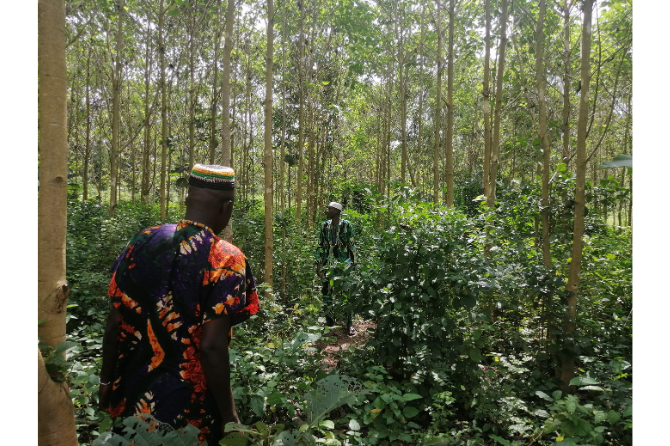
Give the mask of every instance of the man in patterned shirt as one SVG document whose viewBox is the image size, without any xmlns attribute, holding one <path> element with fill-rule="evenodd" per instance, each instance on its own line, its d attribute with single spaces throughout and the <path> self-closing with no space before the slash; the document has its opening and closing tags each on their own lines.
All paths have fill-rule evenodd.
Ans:
<svg viewBox="0 0 670 446">
<path fill-rule="evenodd" d="M 200 440 L 214 446 L 222 438 L 225 422 L 239 422 L 232 394 L 228 348 L 233 326 L 246 320 L 259 310 L 259 302 L 252 273 L 245 256 L 238 248 L 217 236 L 227 224 L 231 216 L 234 198 L 234 171 L 229 167 L 195 164 L 190 175 L 185 218 L 176 224 L 166 224 L 145 229 L 132 238 L 113 266 L 109 294 L 112 305 L 108 319 L 103 342 L 103 361 L 100 379 L 100 407 L 114 417 L 147 414 L 178 429 L 190 424 L 200 429 Z"/>
<path fill-rule="evenodd" d="M 322 280 L 322 298 L 324 311 L 326 315 L 326 323 L 330 326 L 334 325 L 333 298 L 329 279 L 324 273 L 327 268 L 339 262 L 355 263 L 355 247 L 353 225 L 347 220 L 341 219 L 340 215 L 343 207 L 340 203 L 331 202 L 326 209 L 326 214 L 329 219 L 321 224 L 315 263 L 317 274 Z M 355 330 L 352 324 L 352 312 L 347 311 L 346 329 L 349 336 L 355 336 Z"/>
</svg>

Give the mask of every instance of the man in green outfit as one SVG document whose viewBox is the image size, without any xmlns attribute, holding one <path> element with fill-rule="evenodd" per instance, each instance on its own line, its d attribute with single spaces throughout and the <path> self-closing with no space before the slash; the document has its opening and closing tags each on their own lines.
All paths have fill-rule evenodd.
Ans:
<svg viewBox="0 0 670 446">
<path fill-rule="evenodd" d="M 317 275 L 322 279 L 322 296 L 324 311 L 326 315 L 326 323 L 330 326 L 334 325 L 333 302 L 332 290 L 330 290 L 330 279 L 324 272 L 330 266 L 340 262 L 355 263 L 355 247 L 353 225 L 347 220 L 341 219 L 340 215 L 343 207 L 340 203 L 331 202 L 326 209 L 326 216 L 330 219 L 322 223 L 319 234 L 319 238 L 316 256 L 316 267 Z M 356 334 L 352 323 L 352 314 L 348 310 L 346 330 L 350 337 Z"/>
</svg>

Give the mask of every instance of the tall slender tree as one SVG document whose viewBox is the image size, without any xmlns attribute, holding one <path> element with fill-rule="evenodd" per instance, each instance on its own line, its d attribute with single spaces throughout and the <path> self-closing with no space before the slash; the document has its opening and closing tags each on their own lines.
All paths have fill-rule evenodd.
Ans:
<svg viewBox="0 0 670 446">
<path fill-rule="evenodd" d="M 116 4 L 117 14 L 116 47 L 115 64 L 112 73 L 112 133 L 110 159 L 110 192 L 109 213 L 110 217 L 114 216 L 117 203 L 118 159 L 119 151 L 120 111 L 121 94 L 123 70 L 123 50 L 124 42 L 123 33 L 124 11 L 124 0 L 117 0 Z"/>
<path fill-rule="evenodd" d="M 63 0 L 38 0 L 38 122 L 39 130 L 38 145 L 40 161 L 39 171 L 38 224 L 38 336 L 40 341 L 54 348 L 66 339 L 66 311 L 69 288 L 66 279 L 67 176 L 67 156 L 68 152 L 67 129 L 67 81 L 65 55 L 65 8 Z M 78 444 L 75 426 L 74 410 L 70 397 L 67 383 L 54 381 L 48 373 L 41 353 L 38 349 L 38 444 L 46 446 L 74 446 Z"/>
<path fill-rule="evenodd" d="M 274 10 L 273 0 L 267 0 L 267 39 L 266 62 L 266 86 L 265 109 L 264 136 L 264 190 L 265 212 L 265 250 L 264 273 L 264 282 L 271 288 L 273 284 L 273 176 L 272 115 L 273 74 Z"/>
<path fill-rule="evenodd" d="M 589 113 L 590 60 L 592 32 L 592 16 L 593 0 L 584 0 L 582 7 L 583 15 L 583 20 L 581 42 L 581 61 L 580 66 L 581 82 L 576 155 L 576 166 L 575 211 L 571 260 L 567 286 L 568 295 L 563 330 L 563 352 L 561 359 L 559 374 L 562 385 L 565 390 L 569 389 L 570 382 L 575 373 L 574 366 L 574 335 L 576 328 L 575 321 L 581 268 L 584 229 L 586 168 L 587 124 Z"/>
</svg>

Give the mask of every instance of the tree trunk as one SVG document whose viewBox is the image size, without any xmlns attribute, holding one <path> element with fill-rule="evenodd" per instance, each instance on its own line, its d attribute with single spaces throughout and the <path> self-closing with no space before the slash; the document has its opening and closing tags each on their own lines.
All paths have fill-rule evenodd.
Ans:
<svg viewBox="0 0 670 446">
<path fill-rule="evenodd" d="M 448 65 L 447 69 L 448 73 L 447 100 L 447 118 L 446 141 L 446 180 L 447 196 L 446 203 L 448 208 L 453 207 L 453 199 L 454 195 L 453 191 L 454 175 L 453 148 L 453 118 L 454 114 L 453 103 L 453 83 L 454 69 L 453 65 L 454 39 L 454 23 L 455 19 L 454 0 L 450 0 L 449 9 L 449 44 Z"/>
<path fill-rule="evenodd" d="M 583 21 L 581 59 L 581 86 L 578 125 L 576 164 L 575 212 L 573 238 L 572 255 L 567 285 L 568 297 L 563 329 L 563 348 L 560 367 L 560 378 L 564 390 L 575 388 L 569 386 L 570 381 L 574 376 L 574 342 L 575 322 L 582 254 L 584 227 L 585 205 L 586 159 L 586 143 L 587 123 L 589 111 L 589 92 L 590 70 L 592 0 L 584 0 L 583 7 Z"/>
<path fill-rule="evenodd" d="M 85 202 L 88 198 L 89 170 L 89 166 L 91 153 L 91 132 L 90 91 L 91 87 L 90 64 L 92 41 L 89 45 L 86 66 L 86 123 L 85 146 L 83 177 L 83 199 Z"/>
<path fill-rule="evenodd" d="M 272 127 L 272 109 L 273 69 L 273 43 L 274 11 L 273 0 L 267 0 L 267 41 L 266 64 L 266 87 L 265 110 L 264 161 L 264 190 L 265 212 L 265 251 L 264 274 L 264 282 L 271 288 L 273 284 L 273 179 Z M 266 297 L 270 297 L 267 291 Z"/>
<path fill-rule="evenodd" d="M 500 26 L 500 46 L 498 54 L 496 85 L 496 100 L 494 114 L 494 121 L 493 136 L 491 148 L 491 157 L 489 175 L 489 193 L 487 196 L 487 205 L 490 209 L 494 207 L 495 203 L 497 173 L 499 161 L 500 129 L 501 123 L 502 103 L 503 78 L 505 63 L 505 53 L 507 41 L 507 36 L 506 32 L 508 13 L 508 4 L 509 0 L 502 0 Z"/>
<path fill-rule="evenodd" d="M 491 120 L 489 98 L 490 100 L 490 91 L 489 80 L 490 74 L 491 26 L 491 21 L 490 0 L 485 0 L 485 53 L 482 96 L 483 100 L 484 139 L 483 181 L 484 197 L 489 197 L 489 178 L 491 151 L 491 128 L 490 124 Z"/>
<path fill-rule="evenodd" d="M 158 30 L 159 34 L 160 85 L 161 97 L 161 160 L 160 183 L 160 219 L 163 220 L 166 218 L 166 182 L 167 148 L 167 139 L 168 135 L 167 130 L 167 89 L 165 71 L 166 68 L 165 57 L 164 14 L 165 16 L 164 0 L 161 0 L 160 6 Z"/>
<path fill-rule="evenodd" d="M 150 155 L 152 150 L 151 141 L 151 112 L 153 107 L 150 108 L 150 103 L 152 100 L 150 97 L 150 85 L 152 61 L 151 40 L 151 26 L 149 17 L 147 17 L 146 44 L 146 51 L 145 58 L 146 62 L 145 71 L 145 81 L 144 134 L 144 141 L 143 152 L 141 198 L 144 203 L 149 203 L 150 177 Z"/>
<path fill-rule="evenodd" d="M 117 203 L 117 186 L 118 176 L 117 167 L 119 147 L 120 108 L 122 75 L 122 55 L 124 42 L 123 39 L 123 24 L 124 0 L 118 0 L 117 5 L 117 15 L 116 54 L 115 68 L 113 72 L 112 81 L 113 90 L 112 107 L 112 134 L 110 158 L 110 193 L 109 214 L 110 218 L 114 216 Z"/>
<path fill-rule="evenodd" d="M 563 80 L 563 141 L 562 162 L 568 165 L 570 158 L 570 127 L 569 123 L 570 115 L 570 76 L 571 60 L 570 29 L 570 12 L 572 0 L 564 0 L 563 12 L 564 26 L 564 58 L 563 63 L 564 67 Z"/>
<path fill-rule="evenodd" d="M 210 128 L 209 151 L 209 164 L 215 164 L 215 160 L 217 144 L 216 132 L 218 96 L 218 75 L 219 71 L 218 66 L 219 59 L 220 33 L 221 11 L 221 1 L 217 0 L 217 11 L 215 23 L 214 53 L 213 60 L 213 73 L 212 92 L 210 110 Z"/>
<path fill-rule="evenodd" d="M 188 45 L 189 80 L 188 101 L 188 111 L 189 115 L 188 128 L 189 133 L 188 156 L 189 163 L 187 171 L 190 171 L 194 163 L 195 139 L 195 109 L 197 102 L 197 96 L 195 92 L 195 78 L 194 74 L 195 68 L 195 53 L 194 42 L 196 29 L 193 8 L 193 4 L 188 4 L 188 32 L 189 36 Z M 188 177 L 188 172 L 185 175 L 182 171 L 182 175 Z"/>
<path fill-rule="evenodd" d="M 424 182 L 421 176 L 421 170 L 423 155 L 423 114 L 424 92 L 424 33 L 425 11 L 425 2 L 422 0 L 421 5 L 420 40 L 419 38 L 419 52 L 421 63 L 420 67 L 419 82 L 418 118 L 417 143 L 417 153 L 418 159 L 416 164 L 417 176 L 417 181 L 421 181 L 421 190 L 423 195 Z"/>
<path fill-rule="evenodd" d="M 66 340 L 66 315 L 68 288 L 66 281 L 67 174 L 68 143 L 67 138 L 67 83 L 65 49 L 65 8 L 63 0 L 38 0 L 38 118 L 39 134 L 38 138 L 40 163 L 39 169 L 38 228 L 38 336 L 40 341 L 54 347 Z M 78 444 L 75 426 L 74 412 L 67 384 L 54 382 L 48 374 L 41 354 L 38 349 L 38 445 L 43 446 L 74 446 Z"/>
<path fill-rule="evenodd" d="M 230 113 L 230 79 L 231 61 L 232 41 L 233 27 L 235 16 L 235 4 L 234 0 L 228 0 L 226 13 L 225 36 L 223 55 L 222 90 L 222 132 L 221 139 L 222 163 L 227 166 L 233 167 L 231 161 L 231 146 L 230 142 L 231 138 Z"/>
<path fill-rule="evenodd" d="M 433 163 L 433 200 L 436 204 L 439 200 L 439 167 L 440 145 L 441 111 L 441 106 L 442 96 L 441 92 L 442 60 L 441 8 L 440 0 L 436 0 L 437 14 L 436 25 L 436 29 L 438 37 L 437 56 L 436 55 L 437 65 L 436 94 L 434 124 L 434 140 Z"/>
<path fill-rule="evenodd" d="M 542 209 L 542 241 L 543 263 L 545 267 L 551 267 L 551 259 L 549 235 L 549 187 L 550 165 L 550 150 L 547 132 L 547 115 L 545 95 L 546 81 L 545 77 L 544 54 L 543 40 L 544 34 L 544 18 L 546 10 L 546 0 L 540 0 L 539 11 L 536 33 L 536 48 L 535 52 L 536 60 L 536 76 L 538 92 L 539 116 L 539 123 L 538 138 L 540 139 L 541 149 L 543 154 L 542 189 L 541 193 Z"/>
<path fill-rule="evenodd" d="M 304 109 L 305 105 L 304 96 L 304 68 L 305 48 L 304 41 L 304 1 L 298 2 L 299 12 L 299 37 L 298 48 L 299 52 L 298 71 L 299 110 L 298 123 L 298 171 L 296 181 L 297 184 L 296 197 L 295 219 L 297 224 L 300 225 L 302 218 L 301 214 L 302 200 L 302 190 L 304 170 L 304 159 L 303 155 L 304 141 Z"/>
</svg>

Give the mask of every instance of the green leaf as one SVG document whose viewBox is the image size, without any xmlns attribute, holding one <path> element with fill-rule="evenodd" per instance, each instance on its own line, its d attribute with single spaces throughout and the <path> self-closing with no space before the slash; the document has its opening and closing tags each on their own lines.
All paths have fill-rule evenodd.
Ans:
<svg viewBox="0 0 670 446">
<path fill-rule="evenodd" d="M 624 155 L 622 154 L 617 156 L 613 160 L 604 162 L 597 168 L 600 169 L 626 167 L 632 168 L 632 155 Z"/>
<path fill-rule="evenodd" d="M 334 429 L 335 426 L 333 421 L 329 420 L 325 420 L 319 423 L 319 427 L 326 429 L 330 429 L 328 430 Z"/>
<path fill-rule="evenodd" d="M 360 429 L 360 425 L 358 421 L 354 419 L 351 419 L 349 422 L 349 428 L 353 431 L 359 431 Z"/>
<path fill-rule="evenodd" d="M 558 166 L 558 171 L 562 172 L 566 171 L 567 167 L 565 163 L 559 163 Z"/>
<path fill-rule="evenodd" d="M 585 385 L 595 385 L 600 384 L 599 382 L 594 379 L 590 377 L 576 377 L 571 380 L 569 384 L 572 385 L 580 386 Z"/>
<path fill-rule="evenodd" d="M 633 410 L 632 406 L 628 406 L 624 412 L 623 415 L 624 417 L 628 417 L 632 416 Z"/>
<path fill-rule="evenodd" d="M 405 406 L 403 409 L 403 415 L 407 418 L 411 418 L 415 416 L 419 413 L 418 409 L 412 406 Z"/>
<path fill-rule="evenodd" d="M 477 363 L 481 361 L 481 353 L 479 349 L 475 347 L 471 347 L 473 348 L 470 348 L 469 355 L 472 360 Z"/>
<path fill-rule="evenodd" d="M 488 435 L 497 442 L 505 446 L 510 446 L 510 441 L 504 439 L 498 436 L 494 435 Z"/>
<path fill-rule="evenodd" d="M 408 393 L 403 395 L 403 400 L 407 402 L 410 401 L 423 398 L 422 396 L 417 394 Z"/>
<path fill-rule="evenodd" d="M 552 402 L 553 400 L 550 396 L 545 393 L 541 391 L 536 391 L 535 394 L 544 400 Z"/>
<path fill-rule="evenodd" d="M 613 424 L 617 422 L 621 417 L 620 413 L 616 411 L 612 410 L 610 410 L 607 415 L 608 421 Z"/>
</svg>

